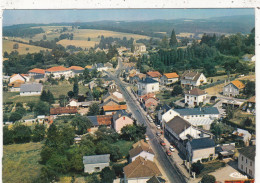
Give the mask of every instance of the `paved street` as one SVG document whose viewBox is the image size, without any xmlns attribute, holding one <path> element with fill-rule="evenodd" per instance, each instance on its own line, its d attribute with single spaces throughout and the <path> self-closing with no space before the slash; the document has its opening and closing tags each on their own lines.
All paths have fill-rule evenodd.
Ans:
<svg viewBox="0 0 260 183">
<path fill-rule="evenodd" d="M 171 158 L 166 155 L 165 151 L 161 146 L 157 138 L 152 130 L 152 128 L 150 124 L 147 120 L 144 113 L 142 111 L 140 106 L 138 105 L 136 100 L 130 95 L 125 86 L 119 79 L 110 73 L 108 73 L 110 76 L 117 84 L 121 90 L 123 95 L 124 95 L 126 101 L 129 108 L 139 124 L 143 124 L 143 125 L 147 126 L 147 131 L 146 133 L 150 140 L 150 142 L 154 151 L 157 156 L 157 158 L 164 170 L 168 178 L 171 183 L 183 183 L 187 182 L 185 179 L 185 177 L 180 171 L 177 167 L 175 163 Z M 116 73 L 120 72 L 119 69 Z"/>
</svg>

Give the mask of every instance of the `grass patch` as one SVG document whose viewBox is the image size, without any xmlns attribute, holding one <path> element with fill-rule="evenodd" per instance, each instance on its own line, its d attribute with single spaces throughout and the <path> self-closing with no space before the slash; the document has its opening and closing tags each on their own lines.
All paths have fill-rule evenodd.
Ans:
<svg viewBox="0 0 260 183">
<path fill-rule="evenodd" d="M 5 51 L 9 53 L 11 53 L 11 52 L 16 50 L 20 53 L 18 54 L 23 54 L 39 52 L 42 50 L 49 50 L 50 52 L 50 49 L 45 48 L 37 46 L 29 45 L 21 43 L 19 43 L 12 41 L 7 40 L 3 40 L 3 52 L 5 52 Z M 19 46 L 19 48 L 17 49 L 13 49 L 13 45 L 17 43 Z M 29 50 L 26 50 L 26 48 L 29 48 Z"/>
<path fill-rule="evenodd" d="M 178 100 L 182 98 L 181 96 L 177 96 L 175 97 L 171 96 L 171 91 L 167 91 L 165 92 L 161 92 L 157 94 L 156 95 L 156 96 L 160 101 L 162 104 L 166 104 L 169 105 L 169 104 Z"/>
<path fill-rule="evenodd" d="M 123 157 L 127 157 L 129 153 L 130 148 L 131 149 L 134 142 L 132 141 L 119 140 L 119 141 L 113 144 L 113 145 L 117 146 L 120 150 L 121 154 L 122 152 Z"/>
<path fill-rule="evenodd" d="M 40 100 L 40 96 L 20 96 L 19 92 L 3 92 L 3 100 L 4 104 L 6 102 L 11 102 L 16 103 L 18 102 L 27 103 L 31 101 L 32 102 L 38 102 Z"/>
<path fill-rule="evenodd" d="M 213 172 L 222 167 L 224 167 L 223 164 L 225 162 L 216 161 L 212 161 L 204 164 L 203 162 L 204 166 L 204 168 L 200 174 L 199 173 L 199 177 L 203 177 L 202 176 L 210 173 Z"/>
<path fill-rule="evenodd" d="M 3 167 L 2 171 L 3 177 L 3 182 L 7 183 L 24 182 L 31 183 L 34 179 L 38 177 L 40 173 L 41 166 L 38 162 L 40 159 L 40 153 L 42 146 L 41 142 L 35 143 L 29 142 L 31 143 L 21 144 L 3 145 Z"/>
<path fill-rule="evenodd" d="M 255 129 L 254 127 L 256 123 L 254 122 L 256 122 L 255 117 L 256 116 L 250 113 L 245 112 L 239 109 L 234 111 L 234 115 L 232 119 L 230 119 L 231 122 L 235 124 L 242 125 L 243 127 L 243 123 L 245 119 L 249 117 L 252 121 L 252 126 L 248 127 L 244 127 L 244 128 L 252 130 L 256 130 Z"/>
</svg>

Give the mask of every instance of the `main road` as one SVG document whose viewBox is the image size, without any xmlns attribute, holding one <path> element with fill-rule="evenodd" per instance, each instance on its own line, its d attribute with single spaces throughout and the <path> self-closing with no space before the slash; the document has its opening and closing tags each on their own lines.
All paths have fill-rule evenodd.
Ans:
<svg viewBox="0 0 260 183">
<path fill-rule="evenodd" d="M 159 142 L 156 136 L 152 130 L 151 126 L 146 118 L 145 114 L 143 113 L 139 104 L 137 103 L 135 98 L 130 94 L 126 88 L 126 87 L 122 82 L 117 76 L 118 72 L 116 72 L 116 76 L 113 74 L 108 72 L 109 76 L 116 82 L 120 89 L 126 101 L 129 108 L 132 112 L 136 119 L 139 124 L 143 124 L 147 127 L 146 134 L 149 137 L 151 145 L 157 156 L 157 159 L 166 174 L 168 178 L 171 183 L 185 183 L 187 182 L 184 175 L 182 174 L 175 163 L 170 157 L 166 155 L 165 151 L 159 143 Z M 121 69 L 123 67 L 120 67 L 117 71 Z M 121 62 L 120 65 L 121 66 Z"/>
</svg>

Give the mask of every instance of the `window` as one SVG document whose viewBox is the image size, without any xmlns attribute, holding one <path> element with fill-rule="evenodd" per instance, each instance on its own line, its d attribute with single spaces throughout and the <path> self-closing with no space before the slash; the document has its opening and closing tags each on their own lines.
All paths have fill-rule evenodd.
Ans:
<svg viewBox="0 0 260 183">
<path fill-rule="evenodd" d="M 249 169 L 249 173 L 252 177 L 252 171 L 253 170 Z"/>
<path fill-rule="evenodd" d="M 196 101 L 196 97 L 194 97 L 195 99 Z"/>
<path fill-rule="evenodd" d="M 244 158 L 243 159 L 243 155 L 241 158 L 242 162 Z"/>
<path fill-rule="evenodd" d="M 243 170 L 243 165 L 241 165 L 241 169 Z"/>
<path fill-rule="evenodd" d="M 189 96 L 187 96 L 187 99 L 189 99 Z"/>
<path fill-rule="evenodd" d="M 252 161 L 250 161 L 250 166 L 252 166 Z"/>
<path fill-rule="evenodd" d="M 247 164 L 247 160 L 246 158 L 246 162 Z"/>
<path fill-rule="evenodd" d="M 96 171 L 100 171 L 100 167 L 95 167 L 94 170 Z"/>
</svg>

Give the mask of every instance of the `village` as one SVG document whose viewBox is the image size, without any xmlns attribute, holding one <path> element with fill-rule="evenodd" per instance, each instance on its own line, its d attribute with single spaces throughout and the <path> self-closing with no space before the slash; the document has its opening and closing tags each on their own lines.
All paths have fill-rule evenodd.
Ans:
<svg viewBox="0 0 260 183">
<path fill-rule="evenodd" d="M 80 182 L 113 183 L 169 183 L 173 182 L 212 183 L 255 182 L 256 124 L 255 67 L 256 57 L 251 50 L 244 48 L 243 54 L 220 50 L 227 39 L 237 39 L 249 44 L 254 33 L 254 27 L 248 35 L 237 34 L 225 36 L 205 33 L 201 36 L 183 37 L 172 29 L 170 38 L 165 37 L 147 41 L 123 38 L 123 40 L 99 35 L 100 43 L 89 49 L 65 48 L 55 42 L 51 52 L 47 50 L 20 56 L 17 51 L 4 52 L 3 91 L 3 140 L 4 148 L 14 146 L 10 152 L 23 146 L 29 148 L 38 147 L 30 151 L 38 153 L 33 165 L 38 167 L 37 175 L 27 182 Z M 71 37 L 66 31 L 81 30 L 72 26 L 72 28 L 59 27 L 59 31 Z M 12 36 L 14 44 L 28 44 Z M 50 35 L 57 33 L 56 29 L 49 29 Z M 9 181 L 16 182 L 15 176 L 9 176 Z M 12 167 L 4 156 L 5 166 Z M 6 173 L 12 175 L 11 170 L 3 169 Z M 10 42 L 11 36 L 2 39 Z M 37 42 L 30 41 L 31 46 Z"/>
</svg>

